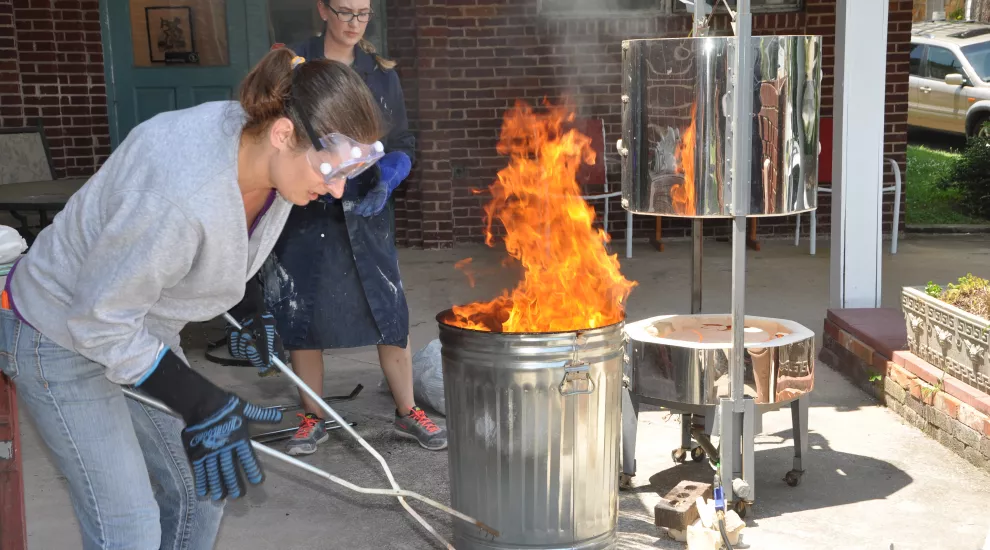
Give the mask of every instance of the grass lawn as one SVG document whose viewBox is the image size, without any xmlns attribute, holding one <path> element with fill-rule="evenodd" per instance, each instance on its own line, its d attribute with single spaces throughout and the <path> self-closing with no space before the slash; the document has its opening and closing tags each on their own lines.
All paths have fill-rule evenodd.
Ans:
<svg viewBox="0 0 990 550">
<path fill-rule="evenodd" d="M 957 153 L 941 151 L 918 145 L 909 145 L 907 152 L 907 164 L 905 188 L 906 198 L 905 222 L 909 224 L 962 224 L 985 223 L 985 221 L 972 218 L 956 211 L 959 195 L 956 191 L 940 189 L 938 184 L 946 174 L 950 173 L 954 162 L 961 156 Z"/>
</svg>

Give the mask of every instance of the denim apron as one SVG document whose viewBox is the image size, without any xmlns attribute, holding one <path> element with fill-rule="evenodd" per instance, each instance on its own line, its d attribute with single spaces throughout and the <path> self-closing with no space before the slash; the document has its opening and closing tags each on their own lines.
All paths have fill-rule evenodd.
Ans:
<svg viewBox="0 0 990 550">
<path fill-rule="evenodd" d="M 274 316 L 285 348 L 289 350 L 346 348 L 380 344 L 406 347 L 409 328 L 409 312 L 401 280 L 389 209 L 369 218 L 355 214 L 353 209 L 376 183 L 379 172 L 375 167 L 347 183 L 342 200 L 314 201 L 304 207 L 294 207 L 285 226 L 281 237 L 261 272 L 267 307 Z M 416 143 L 408 125 L 401 88 L 396 72 L 381 70 L 372 57 L 359 48 L 355 48 L 354 70 L 362 76 L 380 105 L 391 132 L 383 141 L 386 152 L 401 151 L 413 158 Z M 323 40 L 317 37 L 292 49 L 308 60 L 323 58 Z"/>
</svg>

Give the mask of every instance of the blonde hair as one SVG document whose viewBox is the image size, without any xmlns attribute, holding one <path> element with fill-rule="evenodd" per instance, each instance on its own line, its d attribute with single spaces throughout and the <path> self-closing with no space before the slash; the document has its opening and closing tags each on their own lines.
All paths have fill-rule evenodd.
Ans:
<svg viewBox="0 0 990 550">
<path fill-rule="evenodd" d="M 378 54 L 376 48 L 371 42 L 364 38 L 363 37 L 357 45 L 365 52 L 373 56 L 379 68 L 383 70 L 390 70 L 395 68 L 397 64 L 395 60 L 388 59 Z"/>
</svg>

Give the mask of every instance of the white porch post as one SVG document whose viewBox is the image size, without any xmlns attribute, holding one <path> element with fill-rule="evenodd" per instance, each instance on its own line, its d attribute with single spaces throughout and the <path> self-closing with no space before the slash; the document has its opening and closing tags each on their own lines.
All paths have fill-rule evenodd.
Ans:
<svg viewBox="0 0 990 550">
<path fill-rule="evenodd" d="M 888 17 L 888 0 L 838 0 L 835 57 L 833 176 L 830 293 L 830 308 L 871 308 L 880 306 L 882 245 L 881 231 L 885 93 Z"/>
</svg>

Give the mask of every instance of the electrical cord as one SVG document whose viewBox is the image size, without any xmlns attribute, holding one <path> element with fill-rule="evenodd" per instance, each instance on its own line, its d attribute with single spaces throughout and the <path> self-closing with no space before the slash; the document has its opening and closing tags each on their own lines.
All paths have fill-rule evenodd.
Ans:
<svg viewBox="0 0 990 550">
<path fill-rule="evenodd" d="M 725 517 L 725 513 L 721 510 L 716 511 L 716 515 L 718 522 L 719 531 L 721 535 L 722 540 L 726 550 L 734 550 L 729 540 L 726 530 Z"/>
<path fill-rule="evenodd" d="M 717 469 L 714 478 L 716 486 L 716 516 L 719 532 L 726 550 L 733 550 L 727 534 L 725 520 L 725 512 L 724 489 L 721 477 Z"/>
</svg>

